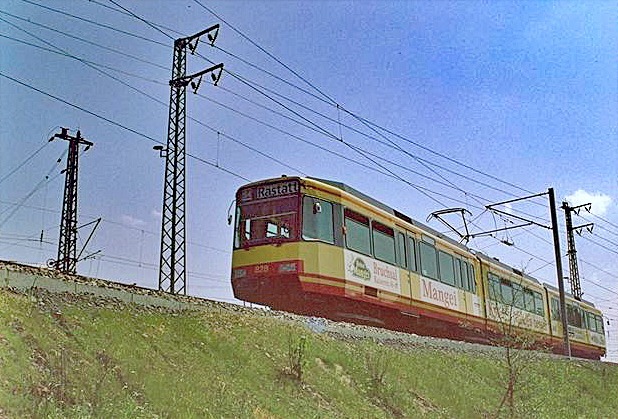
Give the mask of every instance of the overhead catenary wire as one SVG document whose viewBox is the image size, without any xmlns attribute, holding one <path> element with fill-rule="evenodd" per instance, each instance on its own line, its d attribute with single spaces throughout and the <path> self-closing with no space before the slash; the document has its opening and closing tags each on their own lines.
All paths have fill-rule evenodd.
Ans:
<svg viewBox="0 0 618 419">
<path fill-rule="evenodd" d="M 1 34 L 0 33 L 0 37 L 4 38 L 48 52 L 70 58 L 76 59 L 79 61 L 111 70 L 119 73 L 125 75 L 145 81 L 156 84 L 161 85 L 166 85 L 166 84 L 158 80 L 151 79 L 140 75 L 100 63 L 82 58 L 78 59 L 71 54 L 49 48 L 38 45 L 24 40 Z"/>
<path fill-rule="evenodd" d="M 126 12 L 135 18 L 145 23 L 152 28 L 162 33 L 170 38 L 172 38 L 171 36 L 160 29 L 154 24 L 129 11 L 113 1 L 109 0 L 117 6 L 122 8 Z M 313 87 L 316 91 L 320 92 L 323 96 L 328 97 L 316 87 L 301 76 L 295 72 L 281 61 L 254 43 L 254 45 L 270 56 L 282 65 L 292 72 L 306 83 Z M 289 110 L 293 113 L 317 127 L 325 134 L 337 138 L 336 136 L 324 130 L 313 122 L 292 110 L 279 102 L 275 100 L 275 102 Z M 350 148 L 375 164 L 380 165 L 379 163 L 375 162 L 369 157 L 363 154 L 362 150 L 357 148 L 351 147 Z M 233 29 L 240 34 L 245 38 L 253 43 L 250 39 L 243 34 L 235 28 Z M 444 204 L 432 197 L 428 195 L 427 196 L 431 199 L 444 206 Z M 210 12 L 214 14 L 211 10 L 207 8 L 202 4 L 198 2 L 201 6 L 205 8 Z M 395 178 L 399 177 L 397 174 L 391 173 Z M 225 23 L 229 26 L 231 26 L 230 24 L 221 19 Z M 422 190 L 418 190 L 423 194 L 426 194 Z M 390 170 L 383 167 L 384 170 L 388 171 Z M 402 179 L 400 179 L 405 182 L 410 183 Z M 444 179 L 440 174 L 439 176 Z M 338 106 L 340 105 L 334 103 Z M 346 143 L 346 145 L 350 145 Z M 251 86 L 250 84 L 247 85 Z M 413 185 L 410 186 L 414 187 Z"/>
<path fill-rule="evenodd" d="M 388 162 L 406 170 L 433 181 L 437 180 L 422 174 L 411 169 L 395 163 L 376 154 L 359 148 L 363 153 L 367 153 L 373 156 Z M 230 137 L 234 141 L 239 143 L 255 152 L 273 160 L 284 166 L 294 169 L 302 173 L 303 172 L 288 165 L 283 162 L 268 155 L 240 141 Z M 68 57 L 77 58 L 70 54 L 47 49 L 33 44 L 30 45 L 44 49 L 50 52 L 54 52 Z M 469 195 L 476 197 L 477 201 L 484 198 L 477 195 L 471 194 Z M 220 106 L 226 106 L 219 102 L 212 100 L 214 99 L 206 98 L 209 100 L 213 101 Z M 461 188 L 457 187 L 449 181 L 450 186 L 461 191 Z M 107 67 L 107 68 L 124 73 L 123 71 L 112 67 Z M 213 128 L 204 124 L 201 124 L 212 130 L 218 132 Z M 153 81 L 154 83 L 163 84 L 162 82 Z M 91 62 L 90 63 L 103 66 L 104 65 Z M 236 111 L 234 109 L 227 107 L 229 110 Z M 305 125 L 307 128 L 313 129 L 312 127 Z M 159 101 L 162 105 L 166 105 L 163 102 Z M 247 115 L 241 113 L 242 115 L 247 117 Z M 447 186 L 443 182 L 442 186 Z M 130 74 L 134 76 L 138 77 L 140 76 Z M 83 61 L 82 59 L 78 59 L 79 61 Z M 199 123 L 201 121 L 194 120 Z M 298 123 L 302 123 L 298 121 L 294 121 Z M 438 183 L 442 182 L 437 181 Z M 277 111 L 271 110 L 275 112 Z"/>
</svg>

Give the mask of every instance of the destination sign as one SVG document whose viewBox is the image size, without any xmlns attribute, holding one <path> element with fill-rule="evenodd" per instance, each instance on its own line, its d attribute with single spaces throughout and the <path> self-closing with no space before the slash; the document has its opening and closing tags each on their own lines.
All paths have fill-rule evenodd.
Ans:
<svg viewBox="0 0 618 419">
<path fill-rule="evenodd" d="M 299 193 L 299 182 L 295 180 L 293 181 L 289 181 L 257 186 L 247 190 L 243 190 L 241 193 L 241 200 L 244 202 L 254 200 L 261 200 L 293 195 Z"/>
</svg>

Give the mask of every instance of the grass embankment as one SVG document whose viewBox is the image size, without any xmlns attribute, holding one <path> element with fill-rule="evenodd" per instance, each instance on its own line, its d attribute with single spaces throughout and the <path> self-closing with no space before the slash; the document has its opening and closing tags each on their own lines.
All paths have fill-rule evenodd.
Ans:
<svg viewBox="0 0 618 419">
<path fill-rule="evenodd" d="M 216 309 L 177 313 L 127 305 L 107 300 L 69 296 L 25 296 L 0 289 L 0 417 L 120 417 L 206 418 L 210 417 L 279 418 L 341 417 L 346 418 L 395 417 L 488 417 L 494 415 L 504 393 L 506 372 L 499 357 L 475 354 L 460 354 L 428 349 L 405 349 L 358 341 L 343 342 L 276 319 Z M 569 362 L 544 357 L 531 360 L 515 391 L 515 417 L 616 417 L 618 413 L 618 366 L 580 361 Z M 501 416 L 509 416 L 509 412 L 503 408 Z"/>
</svg>

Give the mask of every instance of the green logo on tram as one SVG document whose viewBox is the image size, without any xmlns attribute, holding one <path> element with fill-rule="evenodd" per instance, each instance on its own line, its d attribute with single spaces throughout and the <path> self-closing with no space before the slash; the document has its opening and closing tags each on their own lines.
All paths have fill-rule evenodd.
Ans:
<svg viewBox="0 0 618 419">
<path fill-rule="evenodd" d="M 354 276 L 367 281 L 371 280 L 371 272 L 368 268 L 364 261 L 360 258 L 355 258 L 352 264 L 351 268 L 351 272 Z"/>
</svg>

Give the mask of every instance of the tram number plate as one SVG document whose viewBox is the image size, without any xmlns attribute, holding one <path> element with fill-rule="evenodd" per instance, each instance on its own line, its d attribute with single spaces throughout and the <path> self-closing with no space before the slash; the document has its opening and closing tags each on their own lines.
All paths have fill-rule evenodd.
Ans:
<svg viewBox="0 0 618 419">
<path fill-rule="evenodd" d="M 262 264 L 254 266 L 254 273 L 259 274 L 265 274 L 270 272 L 273 270 L 271 264 Z"/>
</svg>

